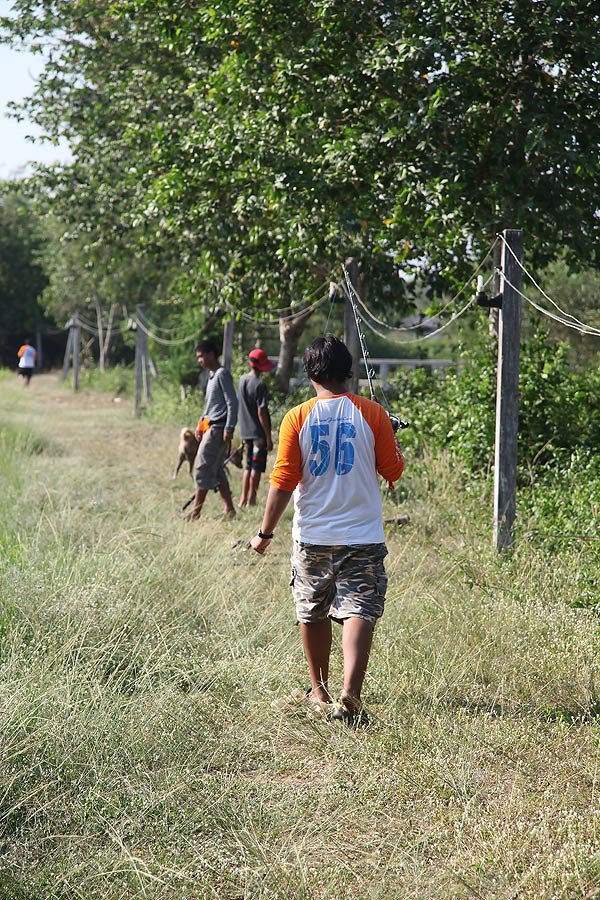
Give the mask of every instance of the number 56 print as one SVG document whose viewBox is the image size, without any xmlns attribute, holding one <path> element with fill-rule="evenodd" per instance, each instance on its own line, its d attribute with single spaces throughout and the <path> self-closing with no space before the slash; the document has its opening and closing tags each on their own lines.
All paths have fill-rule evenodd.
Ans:
<svg viewBox="0 0 600 900">
<path fill-rule="evenodd" d="M 330 423 L 320 423 L 310 426 L 311 444 L 311 452 L 314 458 L 310 459 L 309 470 L 313 476 L 321 476 L 327 471 L 331 458 L 330 433 Z M 344 475 L 350 472 L 354 464 L 355 451 L 352 441 L 356 436 L 356 427 L 350 422 L 339 422 L 335 434 L 335 446 L 334 463 L 336 475 Z"/>
</svg>

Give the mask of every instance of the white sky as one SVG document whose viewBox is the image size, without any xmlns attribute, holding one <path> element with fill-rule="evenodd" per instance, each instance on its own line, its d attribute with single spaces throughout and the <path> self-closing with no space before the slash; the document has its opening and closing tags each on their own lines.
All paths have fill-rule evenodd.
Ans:
<svg viewBox="0 0 600 900">
<path fill-rule="evenodd" d="M 42 71 L 44 63 L 42 56 L 15 50 L 4 44 L 0 44 L 0 179 L 14 178 L 26 175 L 32 162 L 49 163 L 68 160 L 69 153 L 66 145 L 55 146 L 39 140 L 40 132 L 36 126 L 27 121 L 19 122 L 8 117 L 8 102 L 18 101 L 30 94 L 34 87 L 36 77 Z M 9 0 L 0 0 L 0 16 L 10 15 L 12 4 Z M 27 140 L 28 136 L 38 138 L 33 142 Z"/>
</svg>

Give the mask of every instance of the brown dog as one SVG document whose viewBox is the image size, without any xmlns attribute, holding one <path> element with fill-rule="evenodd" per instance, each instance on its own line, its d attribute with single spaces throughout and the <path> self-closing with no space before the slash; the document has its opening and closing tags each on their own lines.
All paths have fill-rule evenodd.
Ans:
<svg viewBox="0 0 600 900">
<path fill-rule="evenodd" d="M 190 475 L 192 475 L 194 463 L 199 446 L 199 442 L 192 430 L 188 428 L 185 428 L 181 431 L 179 443 L 179 455 L 178 462 L 173 474 L 173 479 L 175 479 L 184 462 L 188 461 Z"/>
</svg>

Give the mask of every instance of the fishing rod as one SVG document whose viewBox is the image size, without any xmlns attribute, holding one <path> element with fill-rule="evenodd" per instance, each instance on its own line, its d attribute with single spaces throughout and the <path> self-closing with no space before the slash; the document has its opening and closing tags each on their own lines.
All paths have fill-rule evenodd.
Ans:
<svg viewBox="0 0 600 900">
<path fill-rule="evenodd" d="M 354 297 L 355 289 L 352 283 L 348 272 L 344 264 L 341 265 L 345 281 L 344 291 L 350 303 L 356 325 L 362 356 L 366 371 L 371 400 L 379 403 L 376 396 L 373 381 L 375 377 L 375 372 L 371 365 L 365 336 L 362 327 L 362 320 Z M 409 423 L 404 421 L 390 410 L 388 403 L 382 388 L 382 392 L 385 400 L 385 408 L 393 428 L 394 433 L 401 429 L 409 428 Z"/>
</svg>

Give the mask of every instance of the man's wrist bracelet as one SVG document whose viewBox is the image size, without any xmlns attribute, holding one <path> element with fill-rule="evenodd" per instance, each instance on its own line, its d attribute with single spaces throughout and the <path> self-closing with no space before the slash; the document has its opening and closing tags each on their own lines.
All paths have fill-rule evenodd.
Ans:
<svg viewBox="0 0 600 900">
<path fill-rule="evenodd" d="M 264 533 L 259 529 L 258 533 L 258 537 L 263 540 L 271 540 L 274 536 L 274 532 L 270 533 Z"/>
</svg>

